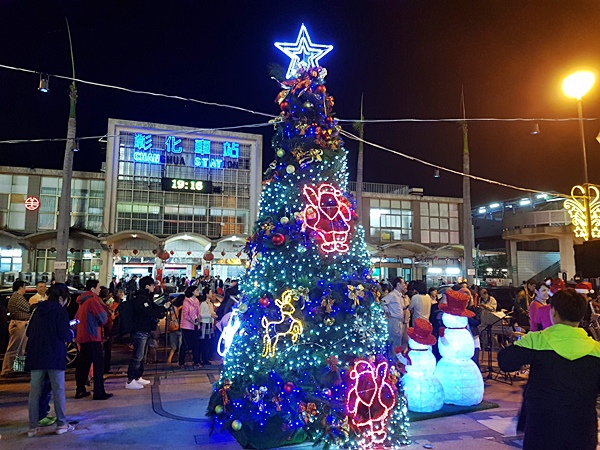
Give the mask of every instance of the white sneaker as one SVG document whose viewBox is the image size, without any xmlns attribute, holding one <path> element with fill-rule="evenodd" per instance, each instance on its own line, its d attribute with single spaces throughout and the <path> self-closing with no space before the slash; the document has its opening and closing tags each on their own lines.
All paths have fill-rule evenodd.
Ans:
<svg viewBox="0 0 600 450">
<path fill-rule="evenodd" d="M 135 380 L 130 381 L 132 382 L 127 382 L 125 388 L 128 389 L 135 390 L 139 390 L 144 388 L 144 385 L 143 385 L 139 383 Z"/>
<path fill-rule="evenodd" d="M 135 381 L 140 384 L 144 386 L 151 384 L 151 381 L 144 379 L 140 377 L 141 378 L 136 379 Z"/>
</svg>

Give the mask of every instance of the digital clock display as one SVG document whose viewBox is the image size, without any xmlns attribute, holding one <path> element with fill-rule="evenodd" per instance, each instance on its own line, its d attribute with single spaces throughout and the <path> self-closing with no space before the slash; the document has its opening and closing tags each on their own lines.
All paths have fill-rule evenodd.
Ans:
<svg viewBox="0 0 600 450">
<path fill-rule="evenodd" d="M 213 191 L 212 181 L 191 180 L 187 179 L 171 178 L 162 178 L 162 191 L 185 191 L 203 193 L 212 193 Z"/>
</svg>

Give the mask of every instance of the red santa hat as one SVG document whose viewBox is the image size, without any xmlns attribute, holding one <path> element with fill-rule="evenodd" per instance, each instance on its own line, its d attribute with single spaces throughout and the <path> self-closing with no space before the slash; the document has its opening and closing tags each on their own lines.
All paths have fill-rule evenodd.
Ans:
<svg viewBox="0 0 600 450">
<path fill-rule="evenodd" d="M 588 294 L 594 293 L 594 291 L 590 282 L 580 282 L 575 286 L 575 290 L 579 293 Z"/>
<path fill-rule="evenodd" d="M 448 314 L 458 316 L 468 317 L 470 318 L 475 316 L 475 313 L 469 310 L 465 310 L 470 298 L 466 293 L 455 291 L 451 289 L 446 290 L 447 303 L 443 303 L 439 304 L 439 309 Z"/>
<path fill-rule="evenodd" d="M 424 345 L 435 345 L 436 339 L 432 334 L 432 324 L 428 321 L 421 318 L 416 318 L 414 322 L 414 327 L 409 327 L 407 331 L 408 336 L 413 340 L 418 343 Z"/>
</svg>

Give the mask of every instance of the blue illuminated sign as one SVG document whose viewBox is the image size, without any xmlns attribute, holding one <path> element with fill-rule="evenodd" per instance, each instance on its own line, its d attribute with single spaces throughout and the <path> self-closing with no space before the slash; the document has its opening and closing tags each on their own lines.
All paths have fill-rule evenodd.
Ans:
<svg viewBox="0 0 600 450">
<path fill-rule="evenodd" d="M 194 141 L 195 149 L 194 147 L 194 152 L 195 154 L 206 155 L 210 155 L 210 141 L 208 140 L 201 139 L 197 139 Z"/>
<path fill-rule="evenodd" d="M 185 155 L 181 155 L 183 151 L 182 139 L 171 135 L 167 136 L 165 140 L 164 155 L 160 152 L 152 152 L 153 142 L 153 136 L 149 134 L 144 134 L 138 133 L 134 135 L 134 147 L 133 160 L 139 163 L 158 164 L 177 165 L 186 166 Z M 226 141 L 222 143 L 222 154 L 219 158 L 215 155 L 211 155 L 211 141 L 206 139 L 194 139 L 194 151 L 193 166 L 198 168 L 217 169 L 231 168 L 235 169 L 239 168 L 240 147 L 239 143 Z"/>
<path fill-rule="evenodd" d="M 223 145 L 223 157 L 228 157 L 237 159 L 238 157 L 239 159 L 239 143 L 231 142 L 224 142 Z"/>
<path fill-rule="evenodd" d="M 166 151 L 171 153 L 178 154 L 183 152 L 183 148 L 180 146 L 178 147 L 182 140 L 178 139 L 173 136 L 168 136 L 166 140 L 165 141 L 165 149 Z"/>
<path fill-rule="evenodd" d="M 158 153 L 147 152 L 135 151 L 133 157 L 136 162 L 155 164 L 161 164 L 161 155 Z"/>
<path fill-rule="evenodd" d="M 139 133 L 138 133 L 134 135 L 134 149 L 138 150 L 142 150 L 146 151 L 151 149 L 153 144 L 153 139 L 152 135 L 147 135 Z"/>
</svg>

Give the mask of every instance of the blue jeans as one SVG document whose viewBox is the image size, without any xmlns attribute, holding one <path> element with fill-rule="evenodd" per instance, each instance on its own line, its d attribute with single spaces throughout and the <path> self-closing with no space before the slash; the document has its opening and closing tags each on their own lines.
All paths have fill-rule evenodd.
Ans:
<svg viewBox="0 0 600 450">
<path fill-rule="evenodd" d="M 64 383 L 65 370 L 31 370 L 31 385 L 28 404 L 29 408 L 29 429 L 35 429 L 38 425 L 40 418 L 40 414 L 39 407 L 46 376 L 50 379 L 54 401 L 54 408 L 57 419 L 57 425 L 62 426 L 67 424 L 67 420 L 65 415 L 66 403 Z"/>
<path fill-rule="evenodd" d="M 134 334 L 133 339 L 133 354 L 132 358 L 128 367 L 128 381 L 142 377 L 144 370 L 144 366 L 143 361 L 145 353 L 147 343 L 150 333 L 146 332 L 141 332 L 139 331 Z"/>
</svg>

